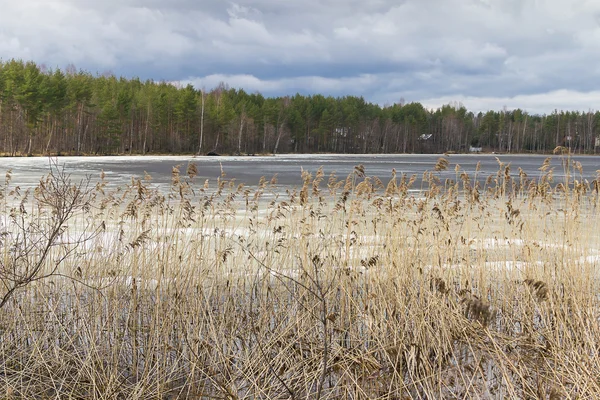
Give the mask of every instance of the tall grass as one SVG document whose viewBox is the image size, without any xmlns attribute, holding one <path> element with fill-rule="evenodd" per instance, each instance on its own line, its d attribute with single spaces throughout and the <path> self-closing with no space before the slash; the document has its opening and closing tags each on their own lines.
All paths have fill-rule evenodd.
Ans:
<svg viewBox="0 0 600 400">
<path fill-rule="evenodd" d="M 262 181 L 252 191 L 222 175 L 215 186 L 196 180 L 193 164 L 184 172 L 174 168 L 169 192 L 152 189 L 150 175 L 117 190 L 109 190 L 103 176 L 88 193 L 85 206 L 76 209 L 56 239 L 44 266 L 50 276 L 19 287 L 0 310 L 0 398 L 172 399 L 177 398 L 333 398 L 364 399 L 500 398 L 580 399 L 600 397 L 598 265 L 600 258 L 600 237 L 598 212 L 600 180 L 583 181 L 577 167 L 565 154 L 564 165 L 569 181 L 553 182 L 549 162 L 541 166 L 542 177 L 533 181 L 522 171 L 514 179 L 509 166 L 499 162 L 498 174 L 485 178 L 456 167 L 453 179 L 440 179 L 450 163 L 443 158 L 424 176 L 425 186 L 413 189 L 414 178 L 395 174 L 381 181 L 359 165 L 348 178 L 303 172 L 303 186 L 282 194 L 275 179 Z M 38 193 L 21 192 L 7 179 L 2 189 L 2 255 L 5 266 L 12 259 L 20 221 L 49 221 L 53 215 Z"/>
</svg>

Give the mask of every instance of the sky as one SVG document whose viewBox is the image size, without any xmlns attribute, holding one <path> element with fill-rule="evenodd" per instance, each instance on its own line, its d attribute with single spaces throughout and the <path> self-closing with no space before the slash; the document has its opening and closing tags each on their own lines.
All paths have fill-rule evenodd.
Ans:
<svg viewBox="0 0 600 400">
<path fill-rule="evenodd" d="M 556 110 L 600 110 L 600 0 L 239 0 L 235 1 L 209 0 L 0 0 L 0 58 L 5 61 L 13 58 L 33 61 L 49 68 L 64 68 L 68 65 L 94 73 L 113 73 L 118 76 L 193 84 L 197 88 L 211 89 L 220 83 L 269 96 L 317 93 L 334 96 L 357 95 L 380 105 L 417 101 L 431 109 L 446 104 L 462 104 L 472 111 L 522 108 L 532 113 L 547 114 Z"/>
</svg>

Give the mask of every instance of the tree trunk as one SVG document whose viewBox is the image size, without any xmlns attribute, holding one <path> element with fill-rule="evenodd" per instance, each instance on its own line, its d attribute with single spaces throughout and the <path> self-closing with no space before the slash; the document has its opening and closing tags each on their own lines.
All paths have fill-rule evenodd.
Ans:
<svg viewBox="0 0 600 400">
<path fill-rule="evenodd" d="M 32 134 L 33 133 L 29 132 L 28 147 L 26 154 L 29 155 L 31 155 L 32 141 Z"/>
<path fill-rule="evenodd" d="M 200 130 L 199 145 L 198 150 L 198 154 L 201 154 L 202 150 L 203 140 L 204 120 L 205 102 L 205 92 L 203 88 L 201 91 L 201 113 Z"/>
<path fill-rule="evenodd" d="M 83 129 L 82 142 L 85 142 L 85 140 L 87 133 L 89 125 L 89 121 L 85 126 L 84 131 Z M 79 151 L 78 152 L 79 154 Z"/>
<path fill-rule="evenodd" d="M 263 128 L 263 137 L 262 152 L 263 154 L 266 153 L 266 147 L 267 129 L 267 125 L 266 116 L 264 116 Z"/>
<path fill-rule="evenodd" d="M 53 119 L 50 130 L 47 145 L 45 151 L 48 155 L 49 153 L 49 149 L 51 142 L 52 136 L 55 129 L 55 119 Z"/>
<path fill-rule="evenodd" d="M 277 153 L 280 141 L 282 135 L 285 122 L 285 119 L 278 127 L 277 133 L 277 137 L 273 153 L 275 154 Z"/>
<path fill-rule="evenodd" d="M 1 134 L 3 130 L 2 127 L 2 99 L 0 99 L 0 132 Z M 7 151 L 6 150 L 6 137 L 7 136 L 3 135 L 4 137 L 2 149 L 3 152 Z"/>
<path fill-rule="evenodd" d="M 81 120 L 82 118 L 83 104 L 79 104 L 81 105 L 78 105 L 77 120 L 77 128 L 76 126 L 77 132 L 77 150 L 76 155 L 80 155 L 81 145 L 81 126 L 82 122 Z"/>
<path fill-rule="evenodd" d="M 242 111 L 240 118 L 240 125 L 238 137 L 238 148 L 237 150 L 238 154 L 241 154 L 241 147 L 242 135 L 246 117 L 245 112 L 246 111 Z"/>
<path fill-rule="evenodd" d="M 147 111 L 147 115 L 144 132 L 144 136 L 142 150 L 142 155 L 144 155 L 146 154 L 146 150 L 148 131 L 149 127 L 150 111 L 150 100 L 148 103 Z"/>
<path fill-rule="evenodd" d="M 129 152 L 130 156 L 132 154 L 133 140 L 134 123 L 135 117 L 135 108 L 134 104 L 132 104 L 131 117 L 130 116 L 131 119 L 129 139 Z"/>
<path fill-rule="evenodd" d="M 523 129 L 520 148 L 522 151 L 523 147 L 523 143 L 525 139 L 526 133 L 527 123 L 528 119 L 528 115 L 526 115 Z"/>
<path fill-rule="evenodd" d="M 558 146 L 559 144 L 559 137 L 560 125 L 560 121 L 559 117 L 558 112 L 556 112 L 557 122 L 557 126 L 555 142 L 554 147 Z"/>
<path fill-rule="evenodd" d="M 216 152 L 217 148 L 218 148 L 220 135 L 220 131 L 218 131 L 217 134 L 215 143 L 214 148 L 214 150 L 212 151 Z"/>
</svg>

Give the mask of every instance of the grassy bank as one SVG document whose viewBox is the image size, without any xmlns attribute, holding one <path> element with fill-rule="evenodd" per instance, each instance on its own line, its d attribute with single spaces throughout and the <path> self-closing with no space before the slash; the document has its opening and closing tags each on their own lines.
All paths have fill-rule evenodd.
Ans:
<svg viewBox="0 0 600 400">
<path fill-rule="evenodd" d="M 388 399 L 463 398 L 599 398 L 600 392 L 598 268 L 600 250 L 598 182 L 581 182 L 577 164 L 564 157 L 569 183 L 554 182 L 547 163 L 541 166 L 545 176 L 533 182 L 523 174 L 512 180 L 505 164 L 481 186 L 457 166 L 455 180 L 442 182 L 437 177 L 449 164 L 442 158 L 426 177 L 426 191 L 412 191 L 410 176 L 372 177 L 359 165 L 349 177 L 303 175 L 304 186 L 281 196 L 274 180 L 262 180 L 256 192 L 221 177 L 216 188 L 195 179 L 195 166 L 174 170 L 169 195 L 149 188 L 150 177 L 110 192 L 104 180 L 76 187 L 58 172 L 30 193 L 19 191 L 7 176 L 2 192 L 0 231 L 4 304 L 0 310 L 0 396 L 7 398 L 127 398 L 150 399 L 193 398 L 375 398 Z M 19 280 L 39 264 L 39 276 L 11 290 Z M 74 204 L 52 237 L 66 205 Z"/>
</svg>

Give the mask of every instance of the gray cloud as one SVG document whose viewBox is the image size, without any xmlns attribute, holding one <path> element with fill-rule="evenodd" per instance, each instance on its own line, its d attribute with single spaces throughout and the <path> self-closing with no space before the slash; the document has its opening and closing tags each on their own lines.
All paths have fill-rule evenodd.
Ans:
<svg viewBox="0 0 600 400">
<path fill-rule="evenodd" d="M 383 104 L 397 101 L 402 97 L 409 101 L 422 101 L 432 106 L 440 102 L 461 101 L 474 108 L 501 104 L 537 112 L 550 112 L 555 108 L 597 109 L 600 77 L 600 2 L 577 0 L 566 2 L 555 0 L 317 0 L 291 1 L 267 0 L 240 0 L 229 2 L 218 0 L 104 0 L 22 0 L 18 2 L 0 0 L 0 55 L 3 59 L 22 58 L 52 67 L 63 67 L 70 63 L 93 72 L 112 71 L 117 74 L 162 80 L 188 82 L 209 88 L 224 80 L 231 86 L 272 95 L 300 93 L 346 94 L 363 95 L 369 100 Z"/>
</svg>

